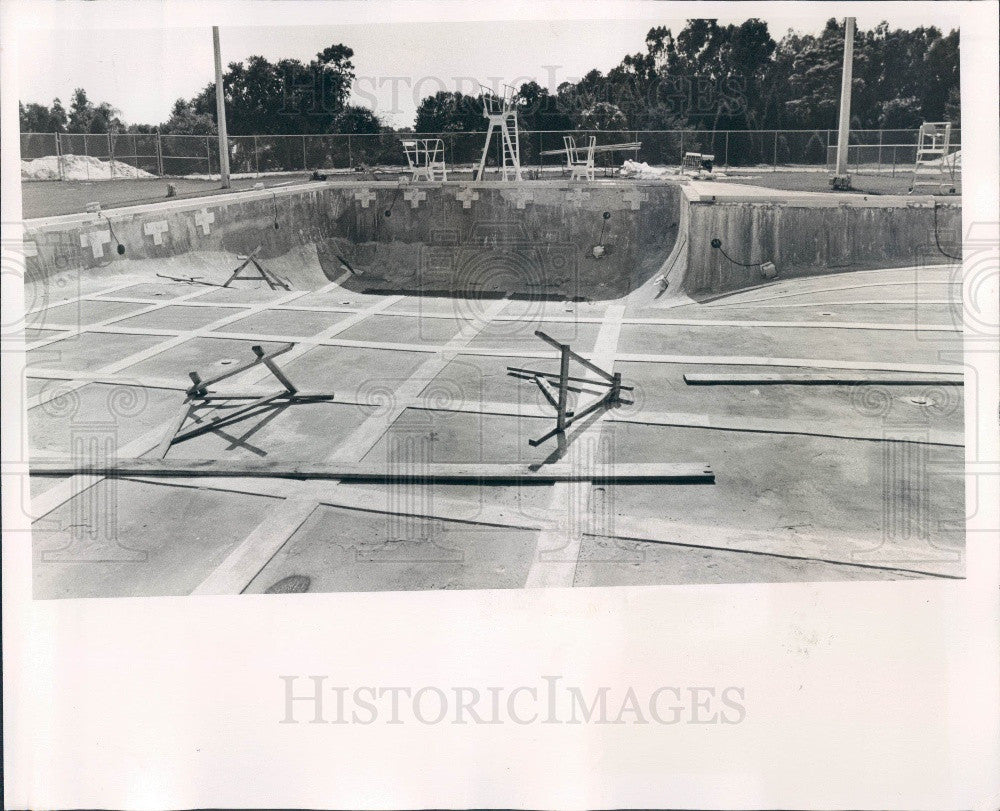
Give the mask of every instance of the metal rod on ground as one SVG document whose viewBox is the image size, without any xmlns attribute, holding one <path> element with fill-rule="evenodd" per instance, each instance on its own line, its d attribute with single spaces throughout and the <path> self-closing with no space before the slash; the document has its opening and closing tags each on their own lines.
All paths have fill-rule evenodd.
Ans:
<svg viewBox="0 0 1000 811">
<path fill-rule="evenodd" d="M 846 17 L 845 23 L 844 48 L 839 120 L 836 175 L 844 178 L 847 174 L 848 151 L 852 82 L 853 48 L 855 31 L 855 17 Z"/>
<path fill-rule="evenodd" d="M 339 479 L 353 481 L 428 484 L 443 482 L 500 484 L 525 480 L 543 482 L 570 481 L 591 481 L 629 483 L 714 483 L 715 477 L 711 465 L 695 463 L 641 463 L 598 465 L 590 467 L 559 463 L 537 467 L 516 463 L 431 463 L 411 468 L 388 465 L 383 461 L 335 464 L 286 462 L 278 460 L 161 459 L 143 458 L 119 459 L 99 464 L 83 464 L 75 458 L 32 460 L 30 470 L 32 475 L 61 476 L 80 474 L 114 477 L 251 477 L 309 479 Z"/>
<path fill-rule="evenodd" d="M 221 183 L 223 188 L 231 187 L 225 104 L 219 31 L 219 26 L 212 26 L 213 36 L 214 62 L 216 93 L 217 129 L 219 141 Z"/>
</svg>

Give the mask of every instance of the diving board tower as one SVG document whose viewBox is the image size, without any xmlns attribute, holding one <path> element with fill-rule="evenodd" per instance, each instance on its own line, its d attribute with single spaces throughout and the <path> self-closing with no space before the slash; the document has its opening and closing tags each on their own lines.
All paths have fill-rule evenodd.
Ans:
<svg viewBox="0 0 1000 811">
<path fill-rule="evenodd" d="M 519 134 L 516 109 L 516 92 L 513 87 L 505 84 L 502 94 L 498 94 L 481 84 L 484 113 L 484 117 L 488 119 L 489 124 L 481 160 L 475 178 L 477 182 L 483 180 L 486 163 L 495 130 L 499 130 L 501 149 L 500 171 L 502 180 L 522 180 L 519 156 Z"/>
<path fill-rule="evenodd" d="M 919 129 L 916 155 L 913 176 L 909 192 L 913 193 L 920 187 L 927 187 L 939 194 L 955 193 L 956 188 L 955 173 L 958 155 L 951 155 L 951 122 L 923 122 Z"/>
</svg>

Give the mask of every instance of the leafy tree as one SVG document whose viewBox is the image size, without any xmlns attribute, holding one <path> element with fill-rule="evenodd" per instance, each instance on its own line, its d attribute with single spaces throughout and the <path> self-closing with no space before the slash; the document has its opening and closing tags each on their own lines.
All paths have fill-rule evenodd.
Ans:
<svg viewBox="0 0 1000 811">
<path fill-rule="evenodd" d="M 482 96 L 472 96 L 460 92 L 438 91 L 432 96 L 425 97 L 420 103 L 417 110 L 414 130 L 418 133 L 471 132 L 486 131 L 489 121 L 484 117 Z"/>
<path fill-rule="evenodd" d="M 198 111 L 193 103 L 178 98 L 174 104 L 170 118 L 161 126 L 160 130 L 163 134 L 176 135 L 214 135 L 217 131 L 215 118 L 207 113 Z"/>
<path fill-rule="evenodd" d="M 360 131 L 368 131 L 378 119 L 373 112 L 363 124 L 357 111 L 343 115 L 354 77 L 353 50 L 338 43 L 323 49 L 308 64 L 294 59 L 283 59 L 273 63 L 260 55 L 251 56 L 244 62 L 231 63 L 223 77 L 228 133 L 233 136 L 259 134 L 319 134 L 339 131 L 340 124 L 363 127 Z M 210 83 L 196 96 L 187 103 L 193 116 L 209 116 L 214 123 L 216 117 L 215 84 Z M 199 118 L 195 125 L 202 126 Z"/>
<path fill-rule="evenodd" d="M 19 110 L 20 128 L 22 132 L 36 132 L 40 133 L 57 131 L 52 128 L 52 117 L 49 108 L 42 104 L 34 103 L 26 104 L 19 102 Z"/>
<path fill-rule="evenodd" d="M 578 128 L 586 130 L 613 131 L 621 131 L 628 129 L 628 122 L 623 112 L 615 105 L 608 102 L 598 102 L 582 112 L 579 119 Z"/>
<path fill-rule="evenodd" d="M 68 133 L 105 133 L 119 131 L 125 128 L 123 123 L 118 116 L 119 111 L 107 102 L 102 102 L 97 105 L 90 101 L 85 90 L 78 87 L 73 94 L 66 129 Z"/>
</svg>

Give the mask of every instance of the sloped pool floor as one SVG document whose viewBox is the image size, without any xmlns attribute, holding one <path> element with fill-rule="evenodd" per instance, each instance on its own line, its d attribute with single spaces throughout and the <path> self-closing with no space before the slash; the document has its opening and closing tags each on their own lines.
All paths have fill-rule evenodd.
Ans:
<svg viewBox="0 0 1000 811">
<path fill-rule="evenodd" d="M 257 459 L 322 462 L 336 456 L 393 465 L 433 462 L 532 462 L 548 458 L 555 444 L 530 447 L 527 440 L 545 433 L 552 421 L 529 415 L 544 404 L 536 384 L 507 375 L 508 364 L 557 371 L 557 357 L 533 334 L 537 328 L 614 368 L 635 390 L 634 404 L 615 409 L 570 438 L 570 457 L 605 462 L 691 462 L 712 464 L 716 483 L 672 485 L 372 485 L 254 478 L 170 479 L 30 478 L 36 598 L 260 592 L 638 585 L 955 577 L 964 575 L 963 402 L 961 385 L 687 385 L 685 373 L 879 370 L 904 378 L 926 370 L 961 370 L 960 291 L 953 267 L 870 270 L 775 282 L 701 303 L 630 299 L 598 303 L 378 295 L 350 292 L 335 282 L 317 290 L 270 291 L 250 281 L 233 290 L 129 276 L 89 280 L 39 295 L 26 325 L 28 433 L 33 456 L 132 457 L 151 454 L 181 407 L 191 370 L 207 376 L 251 359 L 250 346 L 295 343 L 280 365 L 301 389 L 334 394 L 334 400 L 280 408 L 172 446 L 166 458 Z M 226 390 L 273 384 L 258 368 L 225 382 Z"/>
</svg>

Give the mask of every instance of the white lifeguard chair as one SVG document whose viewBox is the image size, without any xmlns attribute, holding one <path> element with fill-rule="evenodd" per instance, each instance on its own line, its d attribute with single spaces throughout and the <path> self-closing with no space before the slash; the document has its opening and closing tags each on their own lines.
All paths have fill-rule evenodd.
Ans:
<svg viewBox="0 0 1000 811">
<path fill-rule="evenodd" d="M 516 110 L 516 91 L 508 85 L 504 85 L 505 90 L 501 96 L 489 89 L 481 85 L 485 116 L 490 121 L 482 155 L 475 179 L 480 182 L 483 178 L 486 163 L 494 132 L 498 128 L 501 141 L 501 155 L 500 168 L 501 176 L 504 181 L 511 179 L 522 180 L 519 156 L 519 134 Z"/>
<path fill-rule="evenodd" d="M 411 181 L 425 180 L 430 182 L 447 180 L 447 174 L 444 153 L 443 139 L 411 139 L 401 141 L 411 174 Z"/>
<path fill-rule="evenodd" d="M 920 187 L 936 188 L 937 193 L 954 193 L 956 186 L 955 172 L 958 166 L 957 156 L 951 156 L 951 122 L 923 122 L 919 128 L 917 148 L 913 177 L 909 191 L 913 193 Z"/>
<path fill-rule="evenodd" d="M 566 158 L 571 180 L 582 180 L 593 181 L 595 177 L 595 165 L 594 158 L 596 146 L 596 136 L 585 136 L 583 145 L 577 145 L 575 138 L 571 136 L 563 136 Z"/>
</svg>

